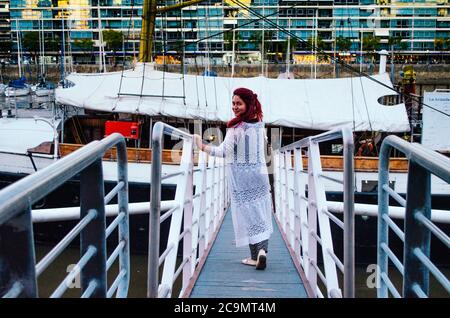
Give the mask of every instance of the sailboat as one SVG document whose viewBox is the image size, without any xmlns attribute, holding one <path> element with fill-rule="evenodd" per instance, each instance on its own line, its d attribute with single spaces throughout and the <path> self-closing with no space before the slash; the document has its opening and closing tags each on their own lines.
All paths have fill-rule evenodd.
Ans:
<svg viewBox="0 0 450 318">
<path fill-rule="evenodd" d="M 0 96 L 4 95 L 5 91 L 7 87 L 8 86 L 2 83 L 0 83 Z"/>
<path fill-rule="evenodd" d="M 48 81 L 44 78 L 42 77 L 37 85 L 36 84 L 35 91 L 35 95 L 39 97 L 49 96 L 53 95 L 54 91 L 56 87 L 54 83 Z"/>
<path fill-rule="evenodd" d="M 22 46 L 21 41 L 21 37 L 19 33 L 19 29 L 17 26 L 18 21 L 16 18 L 16 24 L 17 30 L 16 34 L 17 44 L 17 53 L 18 65 L 19 79 L 10 81 L 7 88 L 5 90 L 4 94 L 8 97 L 27 96 L 30 92 L 30 86 L 26 82 L 25 76 L 22 76 L 22 59 L 21 52 Z"/>
<path fill-rule="evenodd" d="M 46 72 L 45 67 L 45 41 L 43 24 L 43 20 L 41 18 L 40 23 L 39 37 L 40 47 L 40 74 L 38 82 L 35 87 L 34 91 L 36 96 L 41 97 L 45 97 L 43 96 L 49 97 L 53 94 L 56 87 L 54 83 L 47 81 L 45 76 Z"/>
<path fill-rule="evenodd" d="M 30 94 L 30 87 L 26 82 L 26 78 L 22 75 L 19 79 L 10 81 L 7 88 L 5 89 L 4 93 L 6 97 L 12 97 L 25 96 Z"/>
</svg>

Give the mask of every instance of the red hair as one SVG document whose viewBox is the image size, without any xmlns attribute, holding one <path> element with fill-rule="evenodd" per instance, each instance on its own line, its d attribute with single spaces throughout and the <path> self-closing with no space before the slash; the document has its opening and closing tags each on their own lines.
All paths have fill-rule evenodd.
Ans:
<svg viewBox="0 0 450 318">
<path fill-rule="evenodd" d="M 255 120 L 260 121 L 262 120 L 263 116 L 262 108 L 257 96 L 252 90 L 245 88 L 238 88 L 233 92 L 233 96 L 239 96 L 245 104 L 246 108 L 245 112 L 242 115 L 235 117 L 228 122 L 227 125 L 228 128 L 234 127 L 238 124 L 242 122 L 250 122 Z"/>
</svg>

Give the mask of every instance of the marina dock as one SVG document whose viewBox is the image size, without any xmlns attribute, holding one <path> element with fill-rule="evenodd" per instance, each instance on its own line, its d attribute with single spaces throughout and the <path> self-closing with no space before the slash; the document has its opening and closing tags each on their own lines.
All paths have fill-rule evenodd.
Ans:
<svg viewBox="0 0 450 318">
<path fill-rule="evenodd" d="M 163 180 L 178 176 L 175 200 L 161 201 L 161 187 L 152 187 L 149 208 L 149 235 L 147 297 L 241 297 L 296 298 L 309 297 L 351 298 L 355 296 L 354 221 L 355 214 L 360 213 L 354 203 L 353 141 L 346 127 L 304 139 L 282 148 L 275 153 L 274 185 L 274 232 L 269 244 L 268 265 L 264 271 L 258 271 L 239 262 L 248 252 L 234 247 L 228 191 L 223 159 L 208 156 L 200 151 L 196 167 L 193 162 L 193 136 L 159 121 L 152 132 L 152 184 L 160 185 Z M 100 141 L 95 141 L 0 191 L 0 257 L 2 261 L 0 291 L 1 297 L 39 297 L 37 279 L 80 233 L 80 260 L 50 297 L 62 297 L 75 278 L 82 272 L 80 297 L 127 297 L 130 277 L 130 256 L 129 243 L 133 234 L 129 232 L 128 180 L 125 142 L 121 135 L 113 134 Z M 449 280 L 430 259 L 430 236 L 435 236 L 448 247 L 450 239 L 435 223 L 436 217 L 429 203 L 431 173 L 450 183 L 450 160 L 417 144 L 410 144 L 393 135 L 384 140 L 380 154 L 378 258 L 378 297 L 427 297 L 429 290 L 429 279 L 432 274 L 448 292 L 450 288 Z M 80 215 L 71 215 L 80 222 L 46 256 L 36 263 L 32 223 L 34 217 L 30 206 L 76 174 L 80 174 Z M 330 213 L 325 195 L 318 143 L 341 138 L 344 142 L 344 180 L 333 180 L 343 185 L 342 218 Z M 404 152 L 410 162 L 408 190 L 415 192 L 405 200 L 387 186 L 389 154 L 392 148 Z M 164 134 L 183 140 L 182 158 L 177 172 L 168 174 L 162 170 L 161 153 Z M 103 186 L 102 159 L 105 152 L 112 147 L 117 147 L 117 185 L 105 195 Z M 388 195 L 405 207 L 405 226 L 402 230 L 392 220 L 389 214 Z M 336 256 L 331 223 L 340 228 L 344 239 L 343 257 Z M 398 290 L 389 277 L 387 262 L 391 261 L 404 276 L 402 289 Z M 403 257 L 397 257 L 390 247 L 389 231 L 404 241 Z M 307 170 L 302 167 L 302 148 L 309 152 Z M 118 264 L 117 276 L 112 279 L 106 274 L 114 263 Z M 161 230 L 164 222 L 170 222 L 166 241 L 161 238 Z M 113 234 L 118 237 L 116 247 L 107 247 L 107 238 Z M 109 204 L 116 195 L 119 199 L 114 212 Z M 105 211 L 115 219 L 107 225 Z M 309 174 L 307 185 L 299 176 L 303 174 Z M 178 281 L 180 288 L 173 288 Z"/>
</svg>

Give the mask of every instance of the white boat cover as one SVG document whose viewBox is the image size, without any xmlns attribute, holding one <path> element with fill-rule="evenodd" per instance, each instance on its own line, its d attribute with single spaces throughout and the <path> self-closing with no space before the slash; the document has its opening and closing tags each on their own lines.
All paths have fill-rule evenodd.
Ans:
<svg viewBox="0 0 450 318">
<path fill-rule="evenodd" d="M 309 129 L 328 130 L 345 125 L 351 126 L 356 131 L 375 131 L 398 132 L 409 131 L 408 119 L 404 104 L 385 106 L 378 103 L 378 99 L 385 95 L 392 95 L 393 91 L 365 77 L 329 79 L 272 79 L 261 76 L 248 78 L 211 77 L 178 74 L 156 71 L 151 64 L 140 64 L 130 71 L 92 74 L 71 74 L 66 78 L 75 84 L 73 87 L 56 89 L 56 99 L 58 103 L 94 110 L 113 112 L 171 116 L 181 118 L 221 121 L 225 122 L 232 118 L 231 103 L 233 89 L 240 87 L 250 88 L 257 93 L 263 108 L 265 122 L 269 124 Z M 388 74 L 384 73 L 372 76 L 377 80 L 392 87 Z M 119 95 L 119 93 L 136 95 Z"/>
<path fill-rule="evenodd" d="M 2 117 L 4 118 L 0 118 L 0 151 L 18 154 L 27 154 L 27 150 L 37 146 L 44 142 L 53 142 L 54 138 L 54 132 L 52 127 L 48 123 L 30 118 L 21 118 L 19 119 Z M 57 127 L 60 122 L 59 118 L 55 123 Z"/>
</svg>

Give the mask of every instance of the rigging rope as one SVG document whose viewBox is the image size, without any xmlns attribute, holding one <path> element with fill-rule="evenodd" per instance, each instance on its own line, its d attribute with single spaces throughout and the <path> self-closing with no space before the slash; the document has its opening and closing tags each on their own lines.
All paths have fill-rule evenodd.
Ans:
<svg viewBox="0 0 450 318">
<path fill-rule="evenodd" d="M 130 17 L 127 31 L 127 35 L 126 40 L 127 38 L 127 43 L 128 45 L 129 36 L 132 23 L 132 20 L 134 16 L 134 0 L 131 0 L 131 13 Z M 123 81 L 125 65 L 125 47 L 123 47 L 123 60 L 121 74 L 120 82 L 119 86 L 118 97 L 119 97 L 121 93 L 121 89 Z M 133 33 L 134 35 L 134 30 Z"/>
<path fill-rule="evenodd" d="M 394 88 L 372 77 L 366 73 L 358 71 L 348 64 L 338 59 L 335 59 L 330 55 L 326 53 L 321 49 L 313 48 L 324 55 L 331 58 L 332 60 L 341 65 L 345 68 L 353 72 L 365 77 L 378 84 L 396 93 L 410 98 L 419 102 L 420 104 L 420 100 L 414 96 L 410 94 L 406 94 L 398 91 Z M 310 46 L 314 46 L 285 28 L 278 25 L 267 18 L 268 16 L 261 15 L 260 13 L 239 1 L 240 0 L 230 0 L 242 8 L 247 10 L 257 16 L 266 21 L 272 26 L 279 30 L 288 34 L 300 41 Z M 429 105 L 422 103 L 422 105 L 427 107 L 446 116 L 450 117 L 450 114 L 444 112 Z"/>
<path fill-rule="evenodd" d="M 182 49 L 182 53 L 180 58 L 181 62 L 181 72 L 182 76 L 183 94 L 183 103 L 186 107 L 186 102 L 185 83 L 185 71 L 184 67 L 185 67 L 184 61 L 185 55 L 185 41 L 183 29 L 182 9 L 180 9 L 177 18 L 179 17 L 179 22 L 181 39 L 183 44 Z"/>
<path fill-rule="evenodd" d="M 167 10 L 165 13 L 165 28 L 164 32 L 161 32 L 161 33 L 163 37 L 163 72 L 162 91 L 162 99 L 164 99 L 165 85 L 165 81 L 166 65 L 167 45 L 167 27 L 168 29 L 167 20 Z M 164 22 L 162 21 L 161 21 L 162 23 Z"/>
<path fill-rule="evenodd" d="M 198 102 L 197 106 L 199 109 L 200 105 L 199 98 L 198 77 L 198 72 L 199 74 L 197 59 L 197 55 L 195 54 L 197 50 L 197 42 L 194 42 L 195 46 L 194 55 L 194 61 L 196 72 L 195 79 L 196 83 L 196 87 L 197 101 Z M 189 12 L 191 24 L 191 31 L 193 35 L 194 33 L 194 23 L 192 15 L 192 11 L 190 10 Z M 197 13 L 197 20 L 196 25 L 198 29 L 198 3 L 196 7 Z"/>
<path fill-rule="evenodd" d="M 352 119 L 353 127 L 353 131 L 354 133 L 356 129 L 355 124 L 355 114 L 354 95 L 353 77 L 353 73 L 350 73 L 351 87 L 352 107 Z M 350 37 L 353 38 L 353 32 L 351 22 L 349 17 L 348 6 L 346 7 L 347 11 L 347 23 L 349 24 L 350 32 Z M 342 31 L 343 31 L 343 21 L 345 20 L 341 20 Z M 342 33 L 343 38 L 345 35 L 345 33 L 343 32 Z M 369 118 L 369 124 L 371 128 L 370 120 L 370 116 Z M 347 1 L 348 0 L 346 0 L 346 4 L 348 4 Z M 367 108 L 367 103 L 366 105 L 366 110 Z M 363 94 L 364 96 L 364 92 L 363 90 Z M 364 98 L 365 100 L 365 95 Z"/>
</svg>

